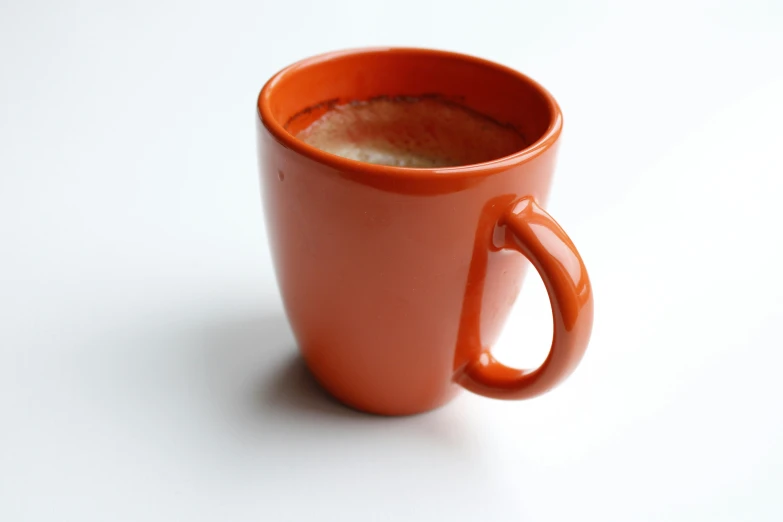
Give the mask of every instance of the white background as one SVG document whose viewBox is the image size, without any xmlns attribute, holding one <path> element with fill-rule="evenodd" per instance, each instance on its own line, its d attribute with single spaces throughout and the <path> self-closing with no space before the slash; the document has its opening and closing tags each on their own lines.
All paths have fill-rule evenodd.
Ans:
<svg viewBox="0 0 783 522">
<path fill-rule="evenodd" d="M 436 520 L 627 521 L 778 521 L 783 519 L 783 241 L 779 226 L 783 224 L 783 4 L 779 2 L 498 2 L 401 0 L 384 4 L 354 0 L 219 2 L 71 2 L 2 0 L 0 4 L 0 521 L 432 521 Z M 289 62 L 323 51 L 369 45 L 415 45 L 467 52 L 510 65 L 541 81 L 561 101 L 566 129 L 549 209 L 572 235 L 590 270 L 596 297 L 596 322 L 588 354 L 571 380 L 545 397 L 525 402 L 498 402 L 466 394 L 438 412 L 409 418 L 385 419 L 354 413 L 325 398 L 297 360 L 292 337 L 283 317 L 265 238 L 256 169 L 255 100 L 263 81 Z M 532 274 L 497 351 L 508 364 L 535 364 L 545 356 L 551 332 L 550 310 L 541 282 Z"/>
</svg>

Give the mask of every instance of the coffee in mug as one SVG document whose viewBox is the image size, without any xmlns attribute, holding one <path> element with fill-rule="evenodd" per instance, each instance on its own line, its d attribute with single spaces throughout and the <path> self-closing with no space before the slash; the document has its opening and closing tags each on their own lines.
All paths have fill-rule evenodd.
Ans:
<svg viewBox="0 0 783 522">
<path fill-rule="evenodd" d="M 365 101 L 356 101 L 331 107 L 318 119 L 297 134 L 299 139 L 324 151 L 354 160 L 375 164 L 417 168 L 447 167 L 481 163 L 509 155 L 526 147 L 526 139 L 514 128 L 500 123 L 484 115 L 455 103 L 432 96 L 385 96 Z"/>
</svg>

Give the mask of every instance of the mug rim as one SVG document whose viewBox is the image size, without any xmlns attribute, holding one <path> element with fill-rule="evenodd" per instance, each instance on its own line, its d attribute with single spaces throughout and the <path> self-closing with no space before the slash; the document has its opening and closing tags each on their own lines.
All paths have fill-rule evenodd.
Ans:
<svg viewBox="0 0 783 522">
<path fill-rule="evenodd" d="M 555 144 L 562 130 L 563 118 L 559 105 L 551 94 L 540 84 L 523 73 L 504 65 L 489 60 L 466 54 L 443 50 L 409 47 L 365 47 L 327 52 L 300 60 L 280 70 L 267 81 L 259 93 L 257 103 L 257 113 L 261 122 L 270 134 L 282 145 L 317 162 L 341 171 L 408 178 L 445 178 L 466 177 L 499 172 L 528 161 L 538 156 Z M 533 87 L 546 102 L 551 117 L 547 129 L 537 140 L 525 148 L 503 157 L 484 162 L 456 166 L 433 168 L 404 167 L 373 164 L 342 157 L 319 149 L 293 136 L 272 115 L 271 101 L 276 85 L 287 75 L 299 69 L 345 56 L 370 55 L 379 53 L 412 54 L 427 55 L 435 57 L 456 59 L 495 69 L 505 74 L 511 75 Z"/>
</svg>

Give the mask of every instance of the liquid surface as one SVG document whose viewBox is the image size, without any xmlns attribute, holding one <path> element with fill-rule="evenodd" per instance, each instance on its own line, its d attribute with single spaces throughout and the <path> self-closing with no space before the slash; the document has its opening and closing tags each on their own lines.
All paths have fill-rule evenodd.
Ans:
<svg viewBox="0 0 783 522">
<path fill-rule="evenodd" d="M 526 145 L 524 138 L 514 129 L 502 125 L 485 116 L 455 104 L 432 98 L 379 98 L 362 102 L 354 102 L 332 108 L 306 128 L 297 134 L 297 138 L 324 151 L 347 158 L 368 163 L 403 167 L 430 168 L 475 164 L 501 158 L 523 149 Z"/>
</svg>

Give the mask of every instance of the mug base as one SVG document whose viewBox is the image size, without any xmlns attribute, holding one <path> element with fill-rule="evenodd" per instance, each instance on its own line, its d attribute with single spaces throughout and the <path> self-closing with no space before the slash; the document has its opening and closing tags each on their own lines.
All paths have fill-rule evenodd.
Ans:
<svg viewBox="0 0 783 522">
<path fill-rule="evenodd" d="M 347 408 L 360 413 L 382 417 L 400 417 L 420 415 L 436 410 L 450 403 L 460 392 L 461 388 L 455 384 L 452 391 L 441 397 L 417 404 L 384 404 L 347 396 L 334 391 L 328 386 L 305 364 L 310 375 L 320 389 L 332 400 Z"/>
</svg>

